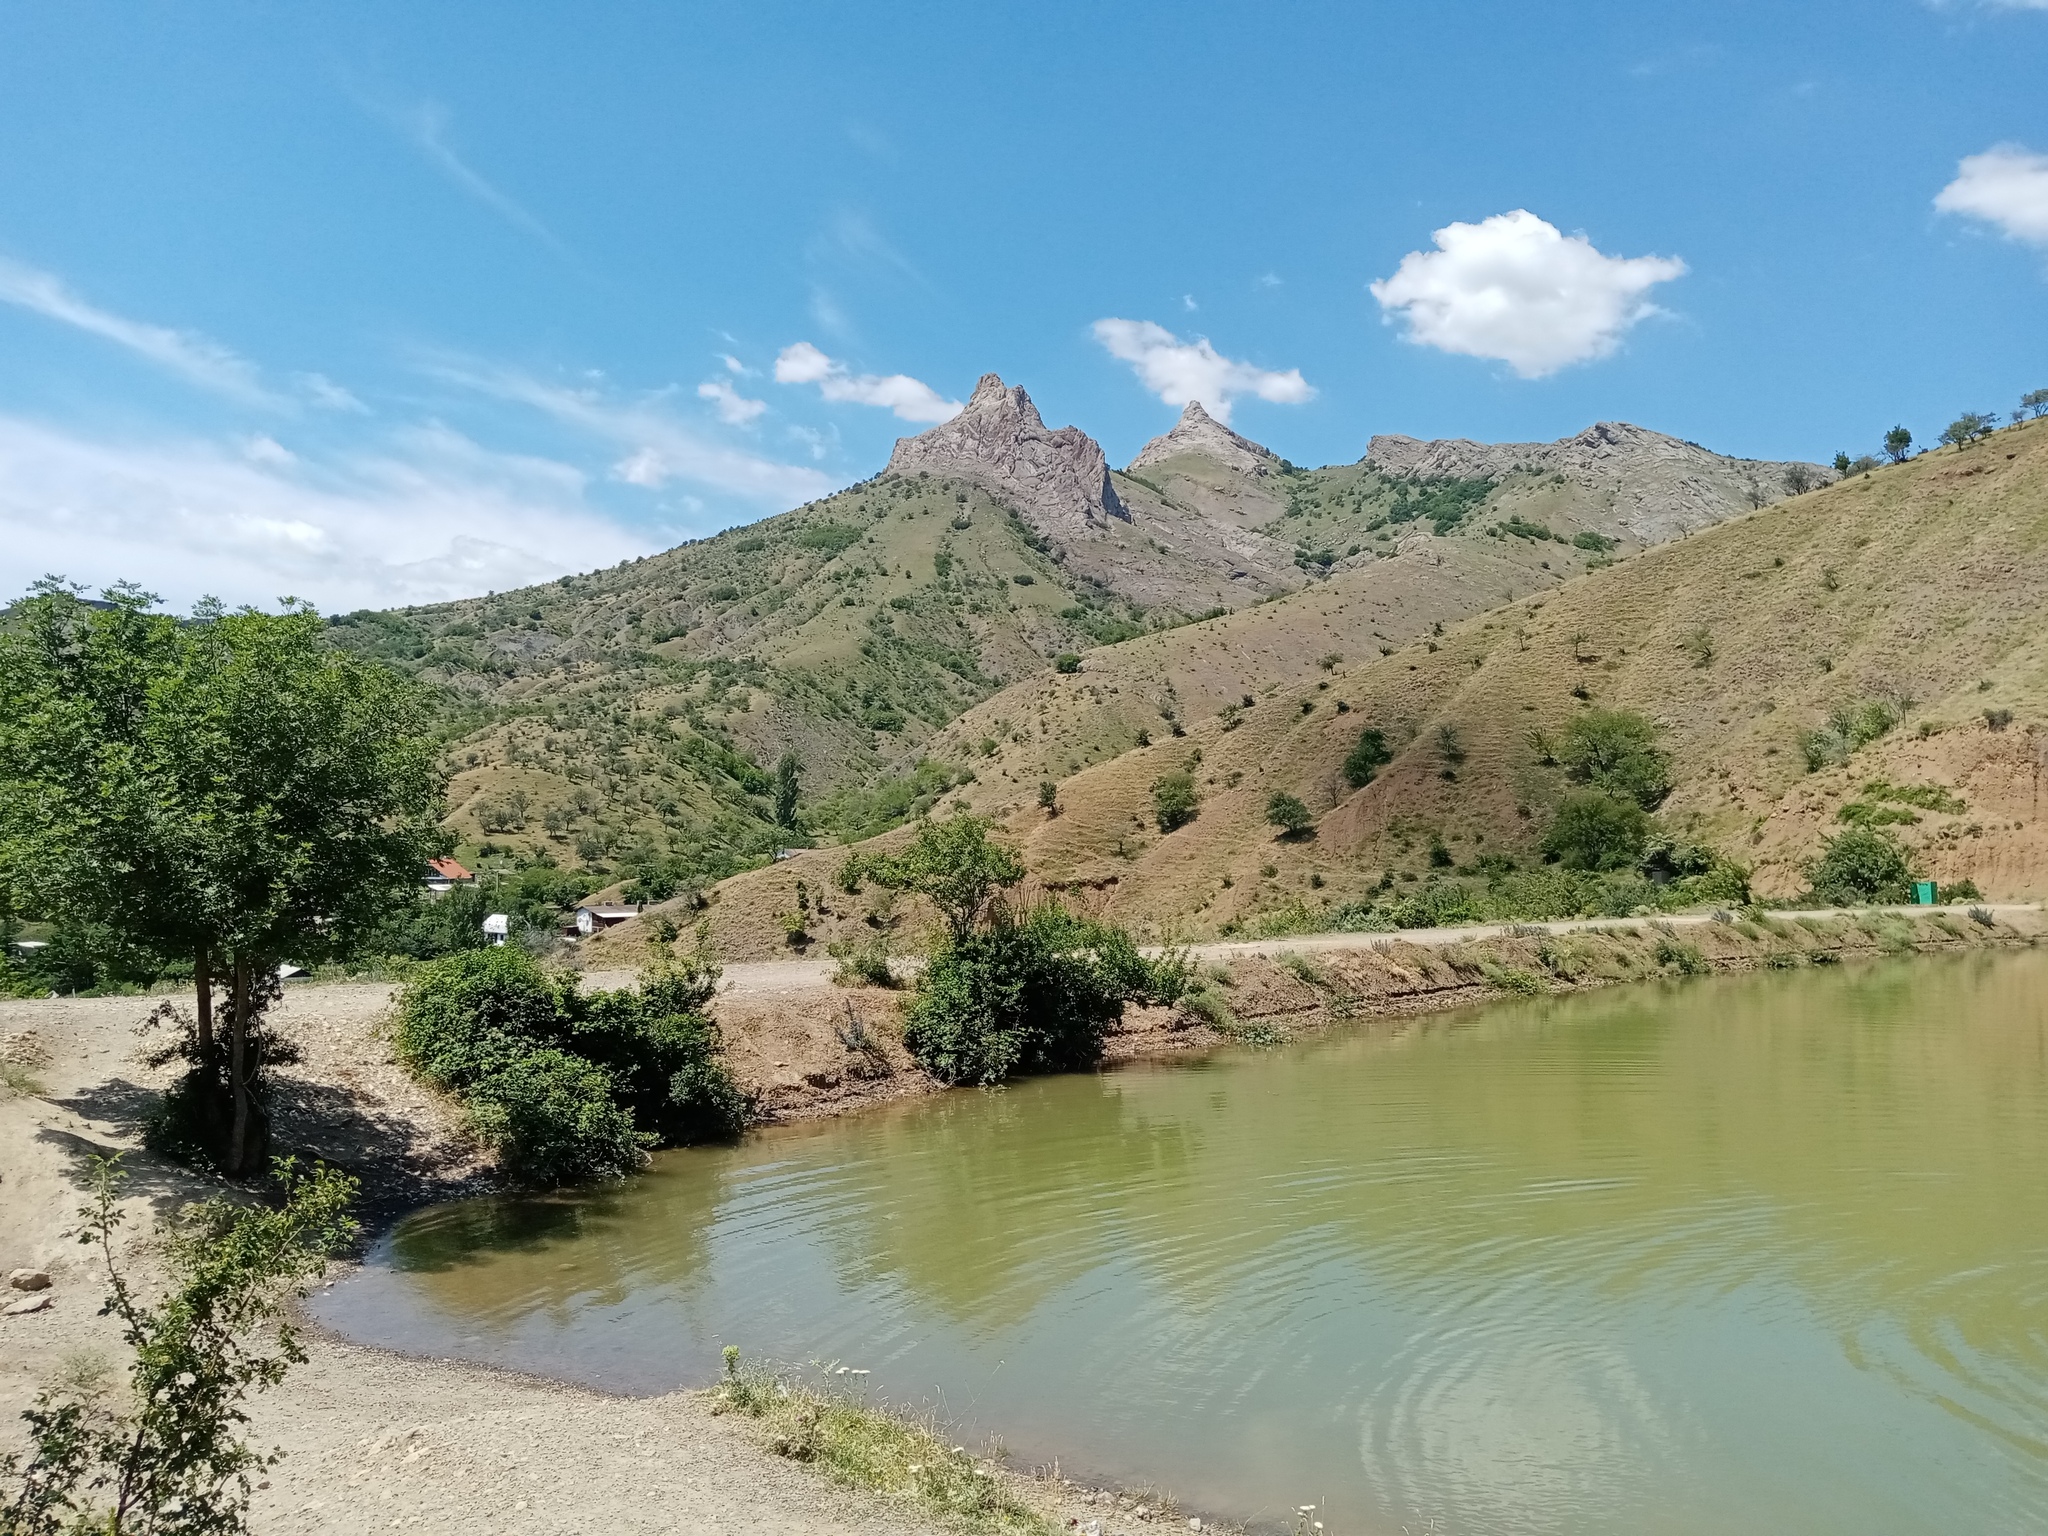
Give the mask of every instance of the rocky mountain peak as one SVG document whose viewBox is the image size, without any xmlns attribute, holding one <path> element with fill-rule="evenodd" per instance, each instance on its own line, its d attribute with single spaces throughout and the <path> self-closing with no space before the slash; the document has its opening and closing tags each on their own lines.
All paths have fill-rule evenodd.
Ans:
<svg viewBox="0 0 2048 1536">
<path fill-rule="evenodd" d="M 1027 522 L 1049 536 L 1073 536 L 1117 518 L 1128 521 L 1128 514 L 1110 484 L 1105 457 L 1098 443 L 1076 426 L 1047 430 L 1027 392 L 990 373 L 981 377 L 964 409 L 952 419 L 914 437 L 898 439 L 886 471 L 901 475 L 931 474 L 971 480 L 1012 506 Z"/>
<path fill-rule="evenodd" d="M 1197 399 L 1188 402 L 1177 424 L 1167 433 L 1150 440 L 1128 466 L 1132 472 L 1180 455 L 1200 455 L 1241 473 L 1264 477 L 1279 466 L 1279 458 L 1267 449 L 1213 419 Z"/>
<path fill-rule="evenodd" d="M 1614 526 L 1601 530 L 1655 543 L 1691 532 L 1788 495 L 1796 478 L 1811 486 L 1834 480 L 1833 472 L 1817 464 L 1739 459 L 1627 422 L 1603 421 L 1558 441 L 1485 444 L 1465 439 L 1424 441 L 1400 435 L 1375 435 L 1363 462 L 1387 475 L 1507 480 L 1515 476 L 1546 477 L 1606 496 Z"/>
</svg>

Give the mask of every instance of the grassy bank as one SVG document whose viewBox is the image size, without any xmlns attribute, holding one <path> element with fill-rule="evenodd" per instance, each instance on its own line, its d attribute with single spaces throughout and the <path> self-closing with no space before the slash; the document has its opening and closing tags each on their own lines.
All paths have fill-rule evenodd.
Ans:
<svg viewBox="0 0 2048 1536">
<path fill-rule="evenodd" d="M 1516 925 L 1468 938 L 1425 943 L 1399 936 L 1376 939 L 1322 936 L 1221 954 L 1211 946 L 1201 986 L 1183 1005 L 1180 1019 L 1133 1021 L 1154 1050 L 1198 1045 L 1208 1033 L 1266 1044 L 1335 1022 L 1410 1015 L 1499 998 L 1562 993 L 1628 982 L 1760 969 L 1792 969 L 1885 955 L 2032 945 L 2048 931 L 2039 909 L 1978 907 L 1907 912 L 1888 908 L 1833 915 L 1730 912 L 1705 920 L 1668 919 L 1576 925 Z M 1175 1023 L 1201 1026 L 1176 1038 Z M 1149 1053 L 1125 1048 L 1118 1057 Z"/>
<path fill-rule="evenodd" d="M 999 1466 L 993 1453 L 978 1457 L 963 1446 L 948 1444 L 936 1419 L 910 1414 L 845 1392 L 806 1383 L 800 1376 L 742 1364 L 737 1348 L 725 1349 L 725 1371 L 714 1397 L 714 1411 L 739 1413 L 760 1423 L 770 1452 L 810 1467 L 838 1486 L 896 1498 L 956 1529 L 992 1536 L 1051 1536 L 1062 1524 L 1050 1511 L 1056 1501 L 1030 1499 L 1022 1482 Z"/>
</svg>

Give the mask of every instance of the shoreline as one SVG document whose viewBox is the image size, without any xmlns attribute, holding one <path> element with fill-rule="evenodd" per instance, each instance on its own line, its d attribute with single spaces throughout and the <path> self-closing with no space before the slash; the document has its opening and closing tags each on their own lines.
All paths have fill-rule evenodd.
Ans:
<svg viewBox="0 0 2048 1536">
<path fill-rule="evenodd" d="M 257 1493 L 254 1531 L 357 1531 L 395 1519 L 404 1528 L 557 1532 L 733 1529 L 756 1524 L 813 1535 L 934 1529 L 936 1519 L 899 1501 L 841 1488 L 769 1451 L 756 1427 L 717 1412 L 703 1386 L 634 1395 L 478 1362 L 409 1355 L 339 1336 L 299 1309 L 311 1360 L 252 1406 L 252 1444 L 280 1444 L 291 1454 Z M 1237 1022 L 1230 1030 L 1163 1009 L 1135 1010 L 1104 1065 L 1189 1055 L 1258 1031 L 1277 1044 L 1344 1023 L 1373 1027 L 1515 996 L 1572 992 L 1699 971 L 1739 971 L 1906 952 L 1947 953 L 2037 945 L 2048 932 L 2040 907 L 1981 904 L 1993 923 L 1972 921 L 1966 908 L 1599 920 L 1406 934 L 1315 935 L 1199 947 L 1197 954 Z M 0 1002 L 0 1044 L 18 1057 L 42 1055 L 43 1094 L 0 1098 L 0 1267 L 46 1267 L 55 1281 L 47 1311 L 0 1320 L 0 1341 L 17 1362 L 0 1368 L 0 1443 L 12 1448 L 33 1384 L 82 1347 L 115 1353 L 115 1336 L 96 1312 L 102 1284 L 88 1257 L 66 1239 L 86 1151 L 121 1151 L 131 1172 L 125 1259 L 147 1278 L 150 1221 L 221 1184 L 140 1151 L 136 1131 L 154 1085 L 133 1059 L 138 997 Z M 280 1143 L 325 1155 L 363 1178 L 364 1251 L 413 1209 L 493 1190 L 490 1167 L 462 1143 L 453 1107 L 397 1070 L 378 1030 L 393 989 L 381 984 L 328 984 L 290 992 L 279 1019 L 306 1052 L 305 1063 L 280 1074 Z M 732 1049 L 765 1085 L 787 1088 L 768 1123 L 838 1116 L 875 1102 L 799 1052 L 845 1055 L 831 1027 L 846 1008 L 879 1021 L 905 994 L 817 985 L 752 987 L 738 966 L 717 1007 Z M 1103 1520 L 1103 1535 L 1159 1528 L 1163 1510 L 1141 1521 L 1113 1488 L 1052 1485 L 1010 1468 L 1008 1481 L 1061 1524 Z M 885 1097 L 945 1092 L 903 1062 Z M 328 1274 L 334 1284 L 361 1262 L 360 1255 Z M 636 1446 L 637 1463 L 617 1459 L 620 1444 Z M 650 1466 L 673 1480 L 649 1485 Z"/>
</svg>

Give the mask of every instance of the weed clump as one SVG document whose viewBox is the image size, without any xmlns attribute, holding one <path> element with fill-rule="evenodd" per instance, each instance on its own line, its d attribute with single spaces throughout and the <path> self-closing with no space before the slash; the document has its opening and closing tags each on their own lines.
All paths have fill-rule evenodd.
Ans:
<svg viewBox="0 0 2048 1536">
<path fill-rule="evenodd" d="M 713 1412 L 736 1412 L 763 1423 L 773 1453 L 810 1466 L 840 1486 L 908 1498 L 943 1522 L 979 1536 L 1053 1536 L 1053 1524 L 1021 1499 L 989 1461 L 947 1444 L 934 1420 L 906 1415 L 843 1393 L 741 1363 L 738 1349 L 728 1346 L 724 1353 L 725 1372 L 714 1394 Z"/>
</svg>

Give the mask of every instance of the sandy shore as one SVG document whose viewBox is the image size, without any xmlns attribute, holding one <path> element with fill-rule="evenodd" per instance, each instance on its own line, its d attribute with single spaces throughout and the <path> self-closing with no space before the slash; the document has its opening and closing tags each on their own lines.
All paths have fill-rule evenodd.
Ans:
<svg viewBox="0 0 2048 1536">
<path fill-rule="evenodd" d="M 840 1490 L 765 1451 L 748 1421 L 715 1415 L 701 1392 L 629 1400 L 446 1362 L 410 1360 L 316 1337 L 310 1362 L 255 1404 L 253 1442 L 287 1452 L 256 1498 L 255 1530 L 300 1533 L 414 1529 L 483 1532 L 905 1532 L 931 1528 L 905 1507 Z M 54 1280 L 43 1311 L 0 1318 L 0 1449 L 19 1444 L 18 1415 L 43 1379 L 81 1350 L 124 1359 L 116 1331 L 98 1312 L 104 1282 L 93 1254 L 72 1239 L 93 1153 L 123 1152 L 128 1171 L 125 1260 L 147 1280 L 154 1221 L 219 1186 L 140 1148 L 139 1128 L 166 1076 L 141 1064 L 136 1029 L 154 1000 L 114 998 L 0 1002 L 0 1053 L 34 1073 L 35 1091 L 0 1096 L 0 1269 L 44 1268 Z M 291 991 L 276 1018 L 304 1059 L 279 1073 L 278 1143 L 313 1151 L 359 1174 L 373 1225 L 423 1201 L 489 1188 L 491 1167 L 462 1137 L 453 1106 L 409 1079 L 382 1038 L 392 987 L 339 984 Z M 1663 932 L 1610 923 L 1531 926 L 1476 939 L 1472 929 L 1425 935 L 1337 935 L 1211 947 L 1204 962 L 1230 967 L 1230 1004 L 1240 1018 L 1308 1028 L 1332 1018 L 1396 1018 L 1495 996 L 1483 966 L 1535 967 L 1546 936 L 1571 936 L 1607 966 L 1586 984 L 1627 978 Z M 848 1009 L 873 1023 L 895 1015 L 901 994 L 832 988 L 821 970 L 733 966 L 717 1006 L 737 1076 L 779 1116 L 842 1112 L 881 1096 L 939 1091 L 896 1050 L 886 1078 L 856 1076 L 837 1030 Z M 1786 946 L 1874 954 L 1876 938 L 1850 924 L 1829 933 L 1785 923 L 1777 933 L 1680 919 L 1670 927 L 1717 968 L 1746 968 Z M 1992 928 L 1950 913 L 1947 929 L 1922 924 L 1924 948 L 2038 942 L 2044 930 L 2040 909 L 1999 907 Z M 1220 1037 L 1159 1010 L 1144 1010 L 1113 1044 L 1118 1058 L 1206 1047 Z M 1101 1520 L 1103 1536 L 1163 1525 L 1033 1483 L 1057 1522 Z"/>
</svg>

